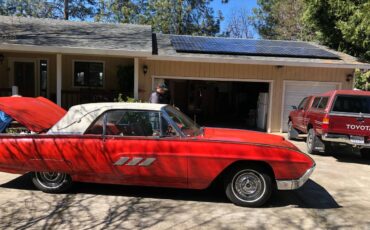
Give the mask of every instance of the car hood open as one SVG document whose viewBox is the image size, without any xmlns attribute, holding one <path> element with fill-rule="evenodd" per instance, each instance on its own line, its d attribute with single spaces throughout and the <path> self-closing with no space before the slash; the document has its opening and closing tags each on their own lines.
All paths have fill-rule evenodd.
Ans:
<svg viewBox="0 0 370 230">
<path fill-rule="evenodd" d="M 28 97 L 0 97 L 0 110 L 4 112 L 24 126 L 31 131 L 36 132 L 41 132 L 46 131 L 52 127 L 56 123 L 66 114 L 66 110 L 65 110 L 51 101 L 45 98 L 41 97 L 34 98 Z"/>
</svg>

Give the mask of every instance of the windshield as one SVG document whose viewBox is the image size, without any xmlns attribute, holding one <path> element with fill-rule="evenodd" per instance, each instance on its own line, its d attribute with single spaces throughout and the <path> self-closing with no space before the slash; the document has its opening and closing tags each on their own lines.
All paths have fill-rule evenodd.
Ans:
<svg viewBox="0 0 370 230">
<path fill-rule="evenodd" d="M 185 135 L 186 136 L 197 136 L 201 134 L 201 128 L 192 120 L 186 115 L 180 111 L 170 106 L 166 106 L 164 109 L 177 126 Z"/>
<path fill-rule="evenodd" d="M 335 101 L 334 105 L 332 109 L 333 112 L 358 113 L 365 113 L 370 114 L 370 97 L 364 96 L 344 95 L 338 95 Z"/>
</svg>

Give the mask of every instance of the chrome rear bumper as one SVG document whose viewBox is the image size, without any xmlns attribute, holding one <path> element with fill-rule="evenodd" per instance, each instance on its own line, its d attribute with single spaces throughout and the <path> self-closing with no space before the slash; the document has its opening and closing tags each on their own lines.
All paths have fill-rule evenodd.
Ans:
<svg viewBox="0 0 370 230">
<path fill-rule="evenodd" d="M 316 166 L 316 164 L 314 164 L 311 168 L 306 171 L 303 176 L 297 179 L 293 180 L 276 180 L 277 188 L 279 190 L 292 190 L 300 188 L 309 178 L 310 176 L 313 172 Z"/>
<path fill-rule="evenodd" d="M 330 142 L 341 143 L 350 145 L 362 148 L 370 148 L 370 143 L 355 143 L 351 141 L 347 135 L 331 134 L 325 134 L 321 136 L 321 137 L 323 141 Z"/>
</svg>

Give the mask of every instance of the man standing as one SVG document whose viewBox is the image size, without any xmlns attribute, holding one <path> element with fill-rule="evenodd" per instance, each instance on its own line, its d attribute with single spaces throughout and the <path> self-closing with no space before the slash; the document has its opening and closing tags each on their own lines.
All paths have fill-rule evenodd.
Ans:
<svg viewBox="0 0 370 230">
<path fill-rule="evenodd" d="M 3 133 L 10 124 L 11 123 L 13 119 L 8 115 L 2 111 L 0 111 L 0 133 Z"/>
<path fill-rule="evenodd" d="M 151 103 L 164 104 L 170 104 L 170 96 L 168 92 L 168 90 L 165 84 L 163 83 L 159 83 L 156 88 L 156 91 L 152 93 L 149 99 L 150 104 Z"/>
</svg>

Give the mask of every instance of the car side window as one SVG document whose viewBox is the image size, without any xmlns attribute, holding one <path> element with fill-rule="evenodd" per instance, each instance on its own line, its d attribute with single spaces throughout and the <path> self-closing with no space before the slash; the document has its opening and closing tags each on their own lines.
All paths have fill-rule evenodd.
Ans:
<svg viewBox="0 0 370 230">
<path fill-rule="evenodd" d="M 303 99 L 298 106 L 298 110 L 303 110 L 306 106 L 306 104 L 308 100 L 307 96 L 306 98 Z"/>
<path fill-rule="evenodd" d="M 311 107 L 313 108 L 317 108 L 320 102 L 321 98 L 322 97 L 316 97 L 313 102 Z"/>
<path fill-rule="evenodd" d="M 84 134 L 97 134 L 102 135 L 105 129 L 105 135 L 122 136 L 150 136 L 165 137 L 178 136 L 176 131 L 160 114 L 160 112 L 150 111 L 121 110 L 120 110 L 111 110 L 113 111 L 108 111 L 97 119 L 89 128 Z"/>
<path fill-rule="evenodd" d="M 104 134 L 103 133 L 103 131 L 104 117 L 106 116 L 102 115 L 85 131 L 85 134 L 100 135 Z"/>
<path fill-rule="evenodd" d="M 105 124 L 105 135 L 132 136 L 160 136 L 159 117 L 159 112 L 145 111 L 123 110 L 116 110 L 107 112 Z"/>
<path fill-rule="evenodd" d="M 327 97 L 322 97 L 318 105 L 317 106 L 318 109 L 325 109 L 327 105 L 328 101 L 329 98 Z"/>
<path fill-rule="evenodd" d="M 170 124 L 169 124 L 167 120 L 162 116 L 161 119 L 162 119 L 161 122 L 162 128 L 161 126 L 162 133 L 162 137 L 174 137 L 179 136 L 179 135 L 175 128 Z"/>
</svg>

